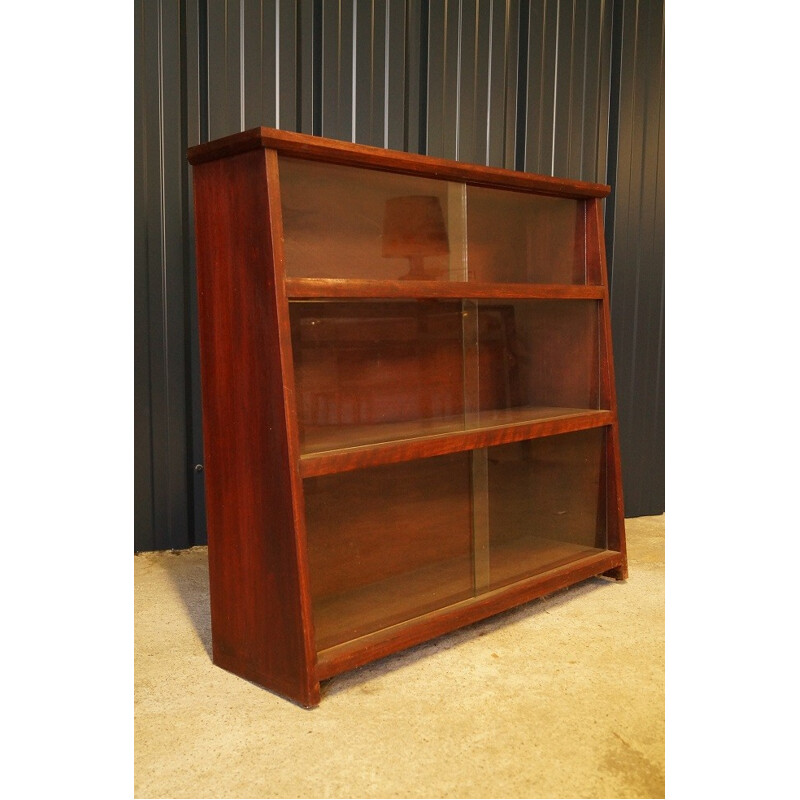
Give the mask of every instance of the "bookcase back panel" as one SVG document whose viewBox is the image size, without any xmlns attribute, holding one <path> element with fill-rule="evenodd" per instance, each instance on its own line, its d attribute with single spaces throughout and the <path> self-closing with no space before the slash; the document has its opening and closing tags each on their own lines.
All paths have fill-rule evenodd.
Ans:
<svg viewBox="0 0 800 800">
<path fill-rule="evenodd" d="M 458 251 L 450 249 L 450 241 L 458 239 L 457 233 L 449 230 L 451 219 L 460 219 L 463 199 L 456 183 L 379 171 L 280 157 L 279 162 L 281 182 L 286 277 L 394 280 L 407 278 L 439 280 L 464 279 Z M 451 278 L 451 254 L 456 275 Z M 409 277 L 412 268 L 423 271 Z"/>
</svg>

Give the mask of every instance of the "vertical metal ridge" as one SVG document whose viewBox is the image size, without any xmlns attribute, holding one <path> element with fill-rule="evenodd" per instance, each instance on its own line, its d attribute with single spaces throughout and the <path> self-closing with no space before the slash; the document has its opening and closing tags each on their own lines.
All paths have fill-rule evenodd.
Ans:
<svg viewBox="0 0 800 800">
<path fill-rule="evenodd" d="M 208 25 L 206 0 L 198 0 L 198 74 L 200 109 L 200 134 L 198 143 L 209 141 L 209 94 L 208 71 Z"/>
<path fill-rule="evenodd" d="M 191 503 L 188 470 L 189 401 L 187 397 L 186 250 L 185 166 L 182 157 L 189 131 L 186 51 L 181 39 L 186 26 L 185 7 L 160 1 L 152 4 L 143 3 L 137 15 L 136 57 L 141 79 L 136 81 L 136 150 L 137 161 L 135 271 L 137 317 L 135 327 L 136 378 L 145 382 L 136 391 L 136 473 L 136 525 L 134 546 L 138 549 L 158 549 L 187 546 L 191 541 L 188 529 Z"/>
<path fill-rule="evenodd" d="M 358 3 L 353 1 L 352 10 L 352 24 L 353 32 L 352 51 L 351 56 L 352 60 L 351 79 L 351 142 L 356 142 L 356 119 L 357 97 L 356 90 L 357 68 L 357 13 Z"/>
<path fill-rule="evenodd" d="M 384 31 L 384 57 L 383 114 L 383 147 L 388 149 L 389 135 L 389 110 L 390 96 L 389 89 L 390 67 L 389 53 L 390 43 L 390 29 L 391 25 L 389 9 L 387 8 Z"/>
<path fill-rule="evenodd" d="M 280 54 L 280 18 L 281 0 L 275 0 L 275 16 L 274 20 L 275 28 L 275 65 L 274 69 L 275 75 L 274 81 L 275 93 L 275 127 L 280 129 L 281 125 L 280 102 L 281 61 Z"/>
<path fill-rule="evenodd" d="M 560 32 L 560 10 L 561 0 L 556 0 L 556 22 L 555 45 L 554 62 L 555 66 L 553 80 L 553 98 L 552 135 L 552 145 L 550 174 L 555 176 L 556 133 L 556 126 L 558 103 L 558 99 L 557 92 L 558 88 L 559 56 Z"/>
<path fill-rule="evenodd" d="M 183 401 L 183 412 L 186 422 L 187 464 L 188 474 L 187 525 L 188 545 L 192 546 L 205 542 L 205 523 L 204 506 L 197 502 L 204 499 L 202 476 L 194 471 L 193 466 L 202 462 L 202 415 L 195 402 L 199 394 L 199 355 L 196 337 L 191 334 L 197 328 L 196 277 L 194 258 L 195 241 L 192 220 L 193 195 L 189 165 L 183 158 L 180 164 L 180 189 L 184 203 L 181 216 L 183 286 L 186 326 L 183 344 L 183 361 L 186 366 L 186 377 Z M 180 152 L 185 153 L 190 145 L 199 143 L 200 121 L 198 40 L 199 28 L 197 4 L 192 0 L 184 0 L 180 5 L 180 28 L 184 33 L 180 42 L 180 105 L 181 111 Z"/>
<path fill-rule="evenodd" d="M 245 26 L 244 22 L 245 8 L 245 4 L 244 0 L 239 0 L 239 100 L 240 112 L 239 131 L 245 130 Z"/>
<path fill-rule="evenodd" d="M 487 104 L 485 120 L 486 129 L 485 142 L 485 158 L 483 163 L 489 166 L 490 154 L 491 128 L 492 112 L 492 62 L 493 34 L 493 22 L 494 0 L 489 0 L 489 20 L 488 43 L 487 76 Z"/>
<path fill-rule="evenodd" d="M 322 97 L 323 89 L 323 65 L 322 58 L 323 36 L 323 11 L 322 0 L 313 0 L 312 37 L 312 92 L 312 122 L 311 126 L 313 135 L 322 135 L 323 130 L 322 123 L 323 101 Z"/>
<path fill-rule="evenodd" d="M 527 110 L 529 55 L 529 5 L 525 0 L 521 0 L 519 5 L 518 46 L 517 90 L 516 97 L 516 131 L 514 168 L 521 171 L 525 168 L 527 144 Z"/>
<path fill-rule="evenodd" d="M 610 125 L 609 176 L 614 185 L 607 221 L 609 237 L 613 242 L 613 265 L 611 294 L 617 379 L 620 390 L 620 432 L 626 490 L 626 514 L 631 516 L 664 511 L 663 462 L 663 342 L 664 310 L 663 252 L 663 1 L 634 2 L 629 0 L 615 7 L 613 35 L 616 49 Z"/>
<path fill-rule="evenodd" d="M 576 178 L 580 179 L 587 180 L 585 170 L 585 156 L 587 149 L 585 140 L 586 124 L 587 90 L 588 81 L 587 68 L 588 59 L 586 55 L 588 47 L 589 23 L 589 8 L 587 4 L 584 10 L 583 21 L 584 41 L 581 49 L 584 55 L 580 79 L 581 79 L 580 126 L 580 153 Z"/>
<path fill-rule="evenodd" d="M 134 391 L 134 462 L 135 466 L 134 485 L 134 549 L 154 549 L 154 508 L 153 441 L 151 405 L 151 382 L 150 365 L 151 355 L 150 320 L 148 296 L 149 266 L 147 257 L 148 243 L 148 204 L 147 97 L 149 85 L 146 79 L 147 43 L 147 29 L 145 1 L 139 0 L 134 14 L 134 60 L 135 70 L 134 93 L 134 157 L 139 168 L 135 174 L 134 197 L 135 218 L 134 223 L 134 368 L 135 372 Z"/>
<path fill-rule="evenodd" d="M 428 97 L 430 77 L 429 72 L 429 49 L 430 45 L 429 34 L 429 0 L 422 0 L 422 10 L 421 39 L 422 63 L 420 69 L 420 119 L 419 123 L 420 135 L 420 153 L 428 154 L 427 138 L 428 122 Z"/>
<path fill-rule="evenodd" d="M 457 26 L 456 47 L 456 67 L 455 96 L 456 100 L 455 117 L 456 123 L 454 141 L 454 156 L 455 160 L 459 160 L 460 154 L 460 127 L 459 123 L 461 119 L 461 84 L 462 60 L 463 0 L 458 0 Z"/>
<path fill-rule="evenodd" d="M 405 67 L 404 74 L 406 85 L 405 108 L 406 113 L 405 124 L 404 149 L 414 153 L 426 153 L 427 103 L 428 60 L 428 0 L 405 0 Z"/>
<path fill-rule="evenodd" d="M 167 462 L 173 449 L 173 441 L 170 409 L 173 402 L 171 393 L 170 376 L 171 372 L 168 292 L 167 267 L 168 263 L 167 242 L 167 203 L 165 173 L 166 169 L 165 147 L 164 98 L 164 59 L 163 36 L 164 23 L 163 12 L 163 0 L 157 0 L 156 8 L 157 24 L 157 47 L 156 52 L 158 83 L 157 101 L 159 182 L 158 187 L 159 244 L 160 255 L 159 274 L 160 291 L 159 304 L 161 331 L 162 331 L 161 372 L 159 383 L 163 386 L 165 413 L 163 419 L 163 449 Z M 168 491 L 164 497 L 166 525 L 165 535 L 172 540 L 171 512 L 172 492 Z M 167 469 L 167 482 L 171 483 L 172 476 L 171 471 Z"/>
</svg>

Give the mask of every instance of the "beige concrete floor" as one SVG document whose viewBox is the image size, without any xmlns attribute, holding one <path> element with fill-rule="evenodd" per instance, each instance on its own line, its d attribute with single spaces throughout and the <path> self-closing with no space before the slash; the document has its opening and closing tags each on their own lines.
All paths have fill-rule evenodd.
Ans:
<svg viewBox="0 0 800 800">
<path fill-rule="evenodd" d="M 635 518 L 626 521 L 631 575 L 625 583 L 594 579 L 327 682 L 320 707 L 309 712 L 211 664 L 206 549 L 135 556 L 135 798 L 663 798 L 665 793 L 664 708 L 664 516 Z"/>
</svg>

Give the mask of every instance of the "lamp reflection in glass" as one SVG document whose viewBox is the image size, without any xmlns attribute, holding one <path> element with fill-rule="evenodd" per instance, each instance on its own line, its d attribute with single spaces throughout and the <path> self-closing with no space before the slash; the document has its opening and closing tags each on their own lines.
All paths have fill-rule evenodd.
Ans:
<svg viewBox="0 0 800 800">
<path fill-rule="evenodd" d="M 441 207 L 438 197 L 432 196 L 405 196 L 389 198 L 386 202 L 383 228 L 382 253 L 384 257 L 404 257 L 409 259 L 409 271 L 400 278 L 406 280 L 429 280 L 438 278 L 445 270 L 440 268 L 426 268 L 423 261 L 427 257 L 449 254 L 448 238 Z"/>
</svg>

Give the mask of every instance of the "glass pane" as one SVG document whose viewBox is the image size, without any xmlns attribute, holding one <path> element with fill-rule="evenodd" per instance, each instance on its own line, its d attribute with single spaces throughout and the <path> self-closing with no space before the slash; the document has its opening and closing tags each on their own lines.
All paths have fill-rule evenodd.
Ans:
<svg viewBox="0 0 800 800">
<path fill-rule="evenodd" d="M 517 410 L 523 419 L 532 409 L 597 409 L 599 393 L 598 374 L 598 304 L 594 301 L 575 301 L 524 300 L 507 302 L 481 301 L 476 304 L 478 336 L 477 361 L 479 396 L 471 405 L 481 412 L 481 424 L 489 424 L 492 412 Z M 503 413 L 499 418 L 512 420 L 513 415 Z"/>
<path fill-rule="evenodd" d="M 291 302 L 290 307 L 301 452 L 312 452 L 454 430 L 463 425 L 463 345 L 461 301 L 347 301 Z"/>
<path fill-rule="evenodd" d="M 311 587 L 318 649 L 323 649 L 447 605 L 473 595 L 471 547 L 470 462 L 468 452 L 305 479 L 306 519 Z"/>
<path fill-rule="evenodd" d="M 292 278 L 323 278 L 393 280 L 476 281 L 482 282 L 582 284 L 586 282 L 585 205 L 583 201 L 471 186 L 466 184 L 279 156 L 286 276 Z"/>
<path fill-rule="evenodd" d="M 530 575 L 537 574 L 603 550 L 606 546 L 605 495 L 602 485 L 605 430 L 601 428 L 494 447 L 486 449 L 488 481 L 488 584 L 485 588 L 495 588 Z"/>
<path fill-rule="evenodd" d="M 607 545 L 604 477 L 605 429 L 600 428 L 476 450 L 304 479 L 306 523 L 310 577 L 317 649 L 325 649 L 500 587 L 603 552 Z"/>
<path fill-rule="evenodd" d="M 290 313 L 301 452 L 310 453 L 482 427 L 509 424 L 598 408 L 597 301 L 372 301 L 292 301 Z"/>
<path fill-rule="evenodd" d="M 286 276 L 293 278 L 331 278 L 385 280 L 411 279 L 422 280 L 466 280 L 464 246 L 458 247 L 464 216 L 464 186 L 442 181 L 381 171 L 327 164 L 280 156 L 279 163 L 282 203 Z"/>
<path fill-rule="evenodd" d="M 481 282 L 566 284 L 585 284 L 585 206 L 583 201 L 540 196 L 503 190 L 469 186 L 467 190 L 468 248 L 469 279 Z"/>
</svg>

